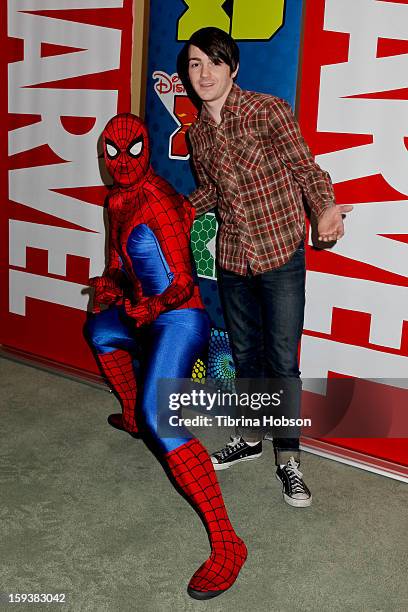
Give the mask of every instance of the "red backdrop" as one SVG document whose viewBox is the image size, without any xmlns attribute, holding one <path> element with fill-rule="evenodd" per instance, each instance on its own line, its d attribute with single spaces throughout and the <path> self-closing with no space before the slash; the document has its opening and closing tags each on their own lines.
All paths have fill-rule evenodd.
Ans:
<svg viewBox="0 0 408 612">
<path fill-rule="evenodd" d="M 332 175 L 338 204 L 354 204 L 354 209 L 346 223 L 347 236 L 336 247 L 325 252 L 308 249 L 309 290 L 302 353 L 302 373 L 305 377 L 331 374 L 371 379 L 375 392 L 389 398 L 388 405 L 390 412 L 395 397 L 400 409 L 407 406 L 408 334 L 407 316 L 408 290 L 407 264 L 408 258 L 408 211 L 407 202 L 408 188 L 406 123 L 403 118 L 408 98 L 406 83 L 408 37 L 403 25 L 408 17 L 408 0 L 366 3 L 359 0 L 307 0 L 306 6 L 299 113 L 302 130 L 318 161 Z M 337 438 L 325 441 L 350 449 L 408 466 L 408 440 L 393 438 Z M 332 302 L 326 297 L 334 286 L 342 288 Z M 346 451 L 344 456 L 353 456 Z"/>
<path fill-rule="evenodd" d="M 1 208 L 1 344 L 77 371 L 96 372 L 96 364 L 81 333 L 89 297 L 82 293 L 89 276 L 99 274 L 103 267 L 104 240 L 103 206 L 106 190 L 99 172 L 97 141 L 106 121 L 115 113 L 130 109 L 131 58 L 133 18 L 132 0 L 82 0 L 76 3 L 71 0 L 17 0 L 1 4 L 0 24 L 3 44 L 1 64 L 3 86 L 0 97 L 2 121 L 0 170 Z"/>
</svg>

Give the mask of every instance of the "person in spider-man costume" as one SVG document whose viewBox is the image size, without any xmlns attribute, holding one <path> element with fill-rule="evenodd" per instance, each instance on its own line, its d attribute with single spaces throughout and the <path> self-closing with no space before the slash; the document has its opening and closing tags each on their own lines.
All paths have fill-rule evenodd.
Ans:
<svg viewBox="0 0 408 612">
<path fill-rule="evenodd" d="M 188 593 L 195 599 L 207 599 L 221 594 L 233 584 L 247 556 L 246 546 L 236 534 L 229 520 L 211 459 L 202 444 L 184 427 L 178 427 L 174 438 L 162 437 L 158 429 L 157 385 L 160 378 L 189 378 L 196 359 L 207 345 L 209 333 L 209 320 L 201 299 L 197 279 L 193 271 L 190 247 L 190 233 L 195 209 L 162 178 L 155 174 L 150 165 L 150 146 L 146 126 L 137 116 L 121 113 L 110 120 L 103 133 L 103 144 L 106 167 L 115 182 L 107 203 L 109 226 L 108 261 L 103 276 L 89 280 L 94 290 L 94 309 L 87 325 L 87 334 L 103 372 L 122 403 L 122 415 L 111 415 L 110 424 L 134 434 L 138 431 L 138 424 L 143 423 L 143 430 L 154 442 L 179 487 L 201 516 L 209 534 L 211 555 L 194 574 L 188 586 Z M 133 359 L 137 353 L 141 359 L 143 381 L 138 398 L 138 384 Z M 100 304 L 109 305 L 106 310 L 100 311 Z"/>
</svg>

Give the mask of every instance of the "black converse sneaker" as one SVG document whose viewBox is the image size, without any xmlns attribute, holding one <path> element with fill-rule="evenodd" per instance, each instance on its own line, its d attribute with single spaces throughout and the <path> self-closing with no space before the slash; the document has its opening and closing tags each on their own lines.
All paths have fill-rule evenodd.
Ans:
<svg viewBox="0 0 408 612">
<path fill-rule="evenodd" d="M 241 436 L 231 436 L 231 441 L 227 443 L 225 447 L 219 451 L 215 452 L 211 455 L 213 466 L 216 471 L 226 469 L 239 462 L 252 460 L 261 456 L 262 452 L 262 440 L 253 445 L 248 445 Z"/>
<path fill-rule="evenodd" d="M 299 468 L 299 464 L 294 459 L 294 457 L 290 457 L 287 463 L 282 467 L 278 466 L 276 473 L 276 478 L 282 483 L 282 491 L 285 502 L 292 506 L 299 507 L 306 507 L 311 505 L 312 501 L 312 496 L 310 491 L 303 480 L 303 475 L 298 468 Z"/>
</svg>

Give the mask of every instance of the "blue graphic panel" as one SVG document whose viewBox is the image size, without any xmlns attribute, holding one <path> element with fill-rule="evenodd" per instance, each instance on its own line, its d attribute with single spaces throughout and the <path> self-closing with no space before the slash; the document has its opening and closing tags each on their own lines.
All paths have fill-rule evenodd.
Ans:
<svg viewBox="0 0 408 612">
<path fill-rule="evenodd" d="M 231 25 L 239 5 L 232 0 L 207 2 L 207 9 L 201 4 L 199 8 L 197 2 L 178 0 L 150 0 L 150 28 L 148 60 L 146 119 L 152 140 L 152 164 L 156 171 L 163 176 L 180 192 L 188 196 L 195 186 L 189 160 L 172 154 L 171 137 L 182 125 L 179 120 L 191 121 L 182 108 L 177 119 L 174 106 L 176 97 L 182 94 L 179 83 L 171 77 L 176 74 L 177 57 L 185 42 L 177 40 L 179 20 L 184 17 L 199 13 L 200 22 L 197 28 L 216 24 L 220 21 Z M 272 94 L 284 98 L 294 107 L 296 90 L 302 9 L 302 0 L 282 0 L 284 7 L 282 24 L 270 40 L 236 40 L 240 48 L 241 58 L 237 83 L 243 88 Z M 200 278 L 200 285 L 205 304 L 215 327 L 221 328 L 225 327 L 220 306 L 216 281 Z M 272 3 L 259 0 L 251 0 L 254 13 L 254 22 L 259 19 L 259 6 L 278 6 L 279 0 Z M 177 143 L 173 138 L 173 145 L 177 148 L 184 137 L 180 136 Z M 203 23 L 204 11 L 208 11 L 208 21 Z M 209 258 L 206 250 L 205 257 L 199 258 L 201 262 Z M 245 6 L 246 15 L 249 9 Z"/>
</svg>

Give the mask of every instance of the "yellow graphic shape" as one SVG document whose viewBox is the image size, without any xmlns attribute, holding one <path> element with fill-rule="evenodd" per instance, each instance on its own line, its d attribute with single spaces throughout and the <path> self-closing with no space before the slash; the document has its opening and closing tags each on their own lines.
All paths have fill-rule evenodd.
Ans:
<svg viewBox="0 0 408 612">
<path fill-rule="evenodd" d="M 178 40 L 188 40 L 195 31 L 201 28 L 210 26 L 219 28 L 227 32 L 230 30 L 230 20 L 228 16 L 222 8 L 225 0 L 194 0 L 183 0 L 188 7 L 187 11 L 179 18 L 177 37 Z"/>
<path fill-rule="evenodd" d="M 201 359 L 197 359 L 193 367 L 192 373 L 192 377 L 191 377 L 193 382 L 205 383 L 206 369 L 206 367 L 204 363 Z"/>
<path fill-rule="evenodd" d="M 268 40 L 283 26 L 285 4 L 286 0 L 234 0 L 231 20 L 222 7 L 226 0 L 183 0 L 188 7 L 178 20 L 177 40 L 188 40 L 195 31 L 203 27 L 214 26 L 228 32 L 236 40 Z"/>
<path fill-rule="evenodd" d="M 285 0 L 253 0 L 249 2 L 248 0 L 234 0 L 233 16 L 232 21 L 231 36 L 236 40 L 269 40 L 283 24 L 284 14 Z"/>
</svg>

